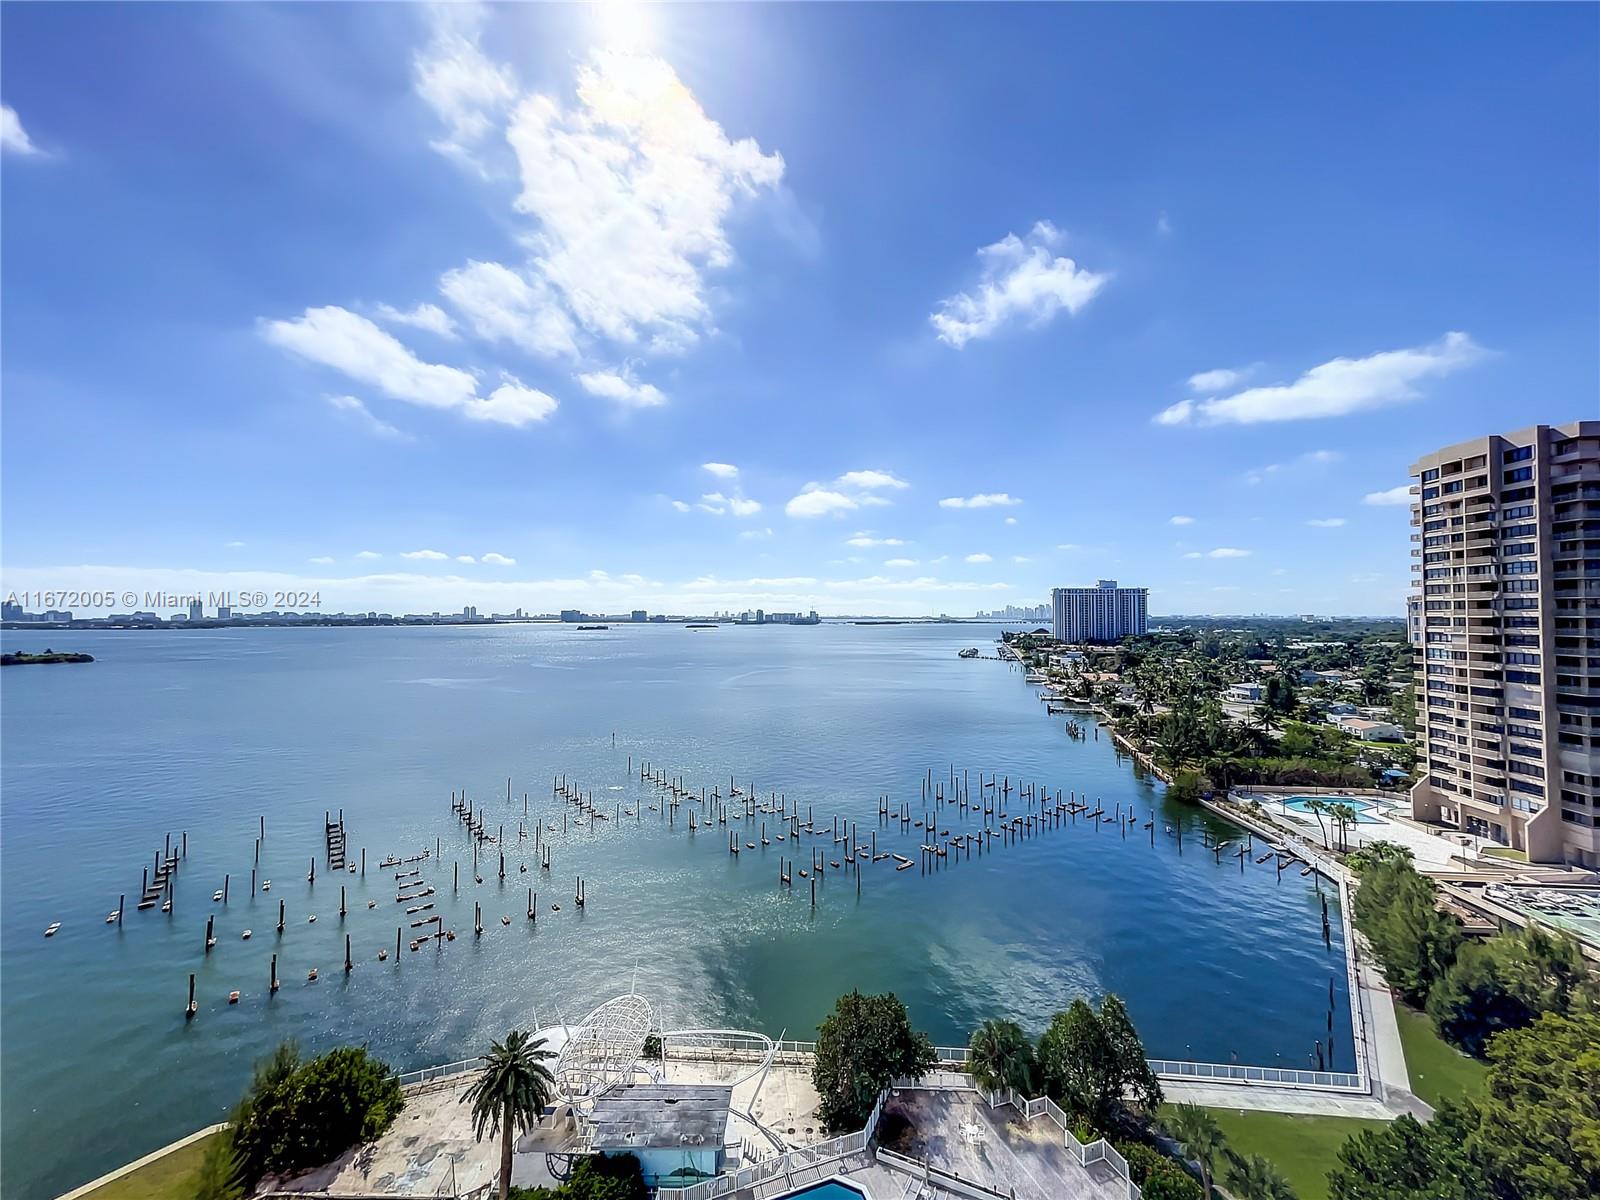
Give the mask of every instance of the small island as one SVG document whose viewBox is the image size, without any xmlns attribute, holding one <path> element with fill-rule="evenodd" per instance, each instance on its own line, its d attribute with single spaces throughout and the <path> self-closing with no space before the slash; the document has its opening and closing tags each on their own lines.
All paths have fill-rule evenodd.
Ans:
<svg viewBox="0 0 1600 1200">
<path fill-rule="evenodd" d="M 89 663 L 94 661 L 93 657 L 87 653 L 73 652 L 59 652 L 48 648 L 41 653 L 21 652 L 7 652 L 0 655 L 0 666 L 71 663 Z"/>
</svg>

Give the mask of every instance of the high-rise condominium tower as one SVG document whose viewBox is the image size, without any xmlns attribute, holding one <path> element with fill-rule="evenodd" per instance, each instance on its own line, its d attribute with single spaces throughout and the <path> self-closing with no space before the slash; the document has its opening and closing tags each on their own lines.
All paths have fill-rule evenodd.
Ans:
<svg viewBox="0 0 1600 1200">
<path fill-rule="evenodd" d="M 1425 456 L 1412 466 L 1413 586 L 1409 625 L 1418 656 L 1417 706 L 1422 777 L 1411 792 L 1414 817 L 1525 850 L 1532 861 L 1600 865 L 1596 796 L 1600 788 L 1600 421 L 1580 421 L 1473 439 Z"/>
</svg>

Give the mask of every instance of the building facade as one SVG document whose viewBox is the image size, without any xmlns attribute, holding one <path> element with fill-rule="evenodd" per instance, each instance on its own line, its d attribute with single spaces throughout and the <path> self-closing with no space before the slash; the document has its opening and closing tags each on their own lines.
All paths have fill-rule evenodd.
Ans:
<svg viewBox="0 0 1600 1200">
<path fill-rule="evenodd" d="M 1502 843 L 1539 862 L 1600 866 L 1596 797 L 1600 777 L 1600 421 L 1581 421 L 1474 439 L 1425 456 L 1412 466 L 1412 636 L 1417 655 L 1418 746 L 1422 776 L 1411 792 L 1414 818 Z"/>
<path fill-rule="evenodd" d="M 1144 634 L 1147 630 L 1147 588 L 1119 587 L 1116 580 L 1099 580 L 1094 587 L 1068 587 L 1052 589 L 1053 635 L 1057 640 L 1072 643 L 1097 642 L 1113 642 L 1125 636 Z"/>
</svg>

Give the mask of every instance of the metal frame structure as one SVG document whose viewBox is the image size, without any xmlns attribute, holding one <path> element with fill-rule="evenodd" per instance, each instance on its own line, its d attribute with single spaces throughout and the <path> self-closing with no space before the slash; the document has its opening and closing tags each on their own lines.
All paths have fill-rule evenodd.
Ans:
<svg viewBox="0 0 1600 1200">
<path fill-rule="evenodd" d="M 634 992 L 613 998 L 592 1010 L 569 1034 L 557 1060 L 554 1075 L 560 1094 L 581 1113 L 586 1116 L 596 1098 L 612 1087 L 633 1081 L 640 1069 L 646 1040 L 653 1032 L 655 1012 L 648 1000 Z"/>
</svg>

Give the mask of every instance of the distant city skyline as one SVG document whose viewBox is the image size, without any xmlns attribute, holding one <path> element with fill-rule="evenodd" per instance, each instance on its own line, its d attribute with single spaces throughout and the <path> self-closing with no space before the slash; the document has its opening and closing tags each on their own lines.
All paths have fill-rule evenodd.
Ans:
<svg viewBox="0 0 1600 1200">
<path fill-rule="evenodd" d="M 327 610 L 765 610 L 912 616 L 1036 605 L 1059 585 L 1121 576 L 1150 587 L 1150 612 L 1404 613 L 1408 467 L 1420 453 L 1485 432 L 1588 416 L 1600 367 L 1596 24 L 1585 6 L 1300 7 L 1291 23 L 1265 6 L 10 6 L 3 48 L 4 500 L 0 591 L 316 592 Z M 173 83 L 201 75 L 208 102 Z"/>
</svg>

